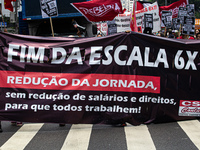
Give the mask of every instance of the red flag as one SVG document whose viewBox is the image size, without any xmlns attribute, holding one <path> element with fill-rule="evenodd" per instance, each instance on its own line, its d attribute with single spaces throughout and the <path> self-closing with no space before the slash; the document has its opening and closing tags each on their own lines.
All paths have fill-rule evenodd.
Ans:
<svg viewBox="0 0 200 150">
<path fill-rule="evenodd" d="M 135 9 L 136 11 L 135 6 L 135 1 L 133 1 L 133 10 L 130 16 L 131 17 L 130 20 L 130 27 L 132 31 L 138 32 L 136 20 L 136 15 L 135 11 L 136 13 Z M 137 3 L 136 5 L 138 6 Z"/>
<path fill-rule="evenodd" d="M 161 14 L 162 10 L 172 11 L 172 17 L 175 18 L 179 15 L 178 14 L 179 7 L 186 7 L 186 6 L 188 3 L 189 5 L 188 0 L 180 0 L 178 1 L 173 3 L 167 6 L 160 6 L 159 9 Z"/>
<path fill-rule="evenodd" d="M 137 27 L 136 17 L 136 13 L 135 12 L 139 10 L 143 9 L 143 8 L 148 6 L 152 4 L 148 2 L 137 2 L 139 1 L 136 2 L 134 0 L 133 5 L 133 10 L 130 16 L 131 17 L 130 20 L 130 26 L 131 30 L 137 32 L 141 32 L 141 29 Z M 135 3 L 136 3 L 136 9 L 135 7 Z M 140 31 L 137 30 L 140 29 Z"/>
<path fill-rule="evenodd" d="M 75 7 L 79 12 L 87 18 L 87 20 L 94 22 L 96 22 L 112 20 L 120 13 L 123 13 L 121 2 L 120 0 L 95 0 L 91 1 L 76 3 L 71 3 L 71 5 Z"/>
<path fill-rule="evenodd" d="M 143 9 L 144 7 L 142 3 L 138 2 L 135 3 L 137 3 L 136 6 L 137 6 L 136 9 L 137 11 Z"/>
<path fill-rule="evenodd" d="M 13 12 L 13 5 L 10 3 L 13 1 L 15 2 L 16 0 L 4 0 L 4 5 L 5 9 L 7 9 Z"/>
<path fill-rule="evenodd" d="M 137 11 L 149 6 L 150 5 L 152 4 L 149 2 L 143 2 L 145 1 L 139 2 L 137 1 L 136 7 L 136 11 Z"/>
</svg>

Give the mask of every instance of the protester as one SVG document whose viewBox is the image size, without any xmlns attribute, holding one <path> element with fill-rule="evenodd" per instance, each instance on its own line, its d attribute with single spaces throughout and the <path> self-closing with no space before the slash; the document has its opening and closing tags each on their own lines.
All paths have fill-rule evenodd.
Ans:
<svg viewBox="0 0 200 150">
<path fill-rule="evenodd" d="M 152 32 L 152 29 L 150 28 L 145 28 L 143 33 L 147 34 L 154 35 Z"/>
<path fill-rule="evenodd" d="M 193 36 L 189 36 L 188 40 L 189 39 L 190 39 L 194 40 L 195 38 Z"/>
<path fill-rule="evenodd" d="M 156 36 L 160 36 L 160 32 L 159 30 L 156 34 Z"/>
<path fill-rule="evenodd" d="M 168 33 L 168 38 L 175 38 L 174 34 L 172 33 L 172 29 L 169 29 L 168 31 L 169 35 Z"/>
<path fill-rule="evenodd" d="M 194 37 L 187 35 L 183 34 L 185 35 L 181 35 L 180 37 L 177 37 L 177 39 L 194 39 Z"/>
<path fill-rule="evenodd" d="M 195 34 L 199 33 L 199 30 L 197 29 L 195 29 Z"/>
<path fill-rule="evenodd" d="M 199 30 L 198 29 L 195 29 L 195 36 L 194 36 L 196 40 L 196 36 L 199 32 Z"/>
<path fill-rule="evenodd" d="M 81 32 L 77 27 L 78 32 L 77 33 L 78 37 L 82 37 Z"/>
<path fill-rule="evenodd" d="M 159 31 L 154 34 L 155 35 L 161 37 L 161 33 L 163 32 Z"/>
<path fill-rule="evenodd" d="M 157 33 L 156 36 L 161 36 L 161 33 Z"/>
<path fill-rule="evenodd" d="M 11 125 L 16 126 L 14 125 L 18 126 L 22 126 L 22 122 L 19 122 L 13 121 L 12 120 Z M 6 32 L 8 32 L 6 28 L 4 28 L 4 32 L 8 33 Z M 0 132 L 1 130 L 1 124 L 0 126 Z"/>
<path fill-rule="evenodd" d="M 174 30 L 174 35 L 176 40 L 179 35 L 179 32 L 176 30 Z"/>
<path fill-rule="evenodd" d="M 4 28 L 4 32 L 8 33 L 6 32 L 8 32 L 6 28 Z"/>
<path fill-rule="evenodd" d="M 165 34 L 164 33 L 160 33 L 161 38 L 162 37 L 165 37 Z"/>
<path fill-rule="evenodd" d="M 98 33 L 97 37 L 102 37 L 102 34 Z"/>
<path fill-rule="evenodd" d="M 72 20 L 72 25 L 75 26 L 73 27 L 77 29 L 77 33 L 78 37 L 82 37 L 82 34 L 85 33 L 86 29 L 87 28 L 80 26 L 73 18 Z"/>
<path fill-rule="evenodd" d="M 182 35 L 179 37 L 176 38 L 178 39 L 188 39 L 189 37 L 189 35 Z"/>
<path fill-rule="evenodd" d="M 200 33 L 199 31 L 196 35 L 196 40 L 200 40 Z"/>
<path fill-rule="evenodd" d="M 2 132 L 1 124 L 1 120 L 0 123 L 0 132 Z M 4 28 L 4 32 L 7 32 L 7 30 L 8 29 Z"/>
</svg>

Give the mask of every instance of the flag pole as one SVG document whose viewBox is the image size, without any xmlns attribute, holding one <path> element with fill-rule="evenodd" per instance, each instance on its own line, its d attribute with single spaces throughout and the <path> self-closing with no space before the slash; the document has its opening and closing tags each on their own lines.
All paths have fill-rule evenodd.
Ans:
<svg viewBox="0 0 200 150">
<path fill-rule="evenodd" d="M 135 0 L 135 11 L 137 11 L 137 0 Z"/>
<path fill-rule="evenodd" d="M 105 35 L 101 30 L 97 28 L 97 30 L 99 30 L 102 35 L 105 36 Z"/>
<path fill-rule="evenodd" d="M 4 25 L 4 31 L 5 29 L 5 24 L 2 12 L 2 4 L 0 2 L 0 14 L 1 12 L 2 21 Z M 2 24 L 1 23 L 1 25 L 2 25 Z"/>
<path fill-rule="evenodd" d="M 101 31 L 102 30 L 97 27 L 97 31 L 98 29 L 100 33 L 104 36 L 106 35 Z M 92 24 L 94 25 L 93 21 Z"/>
<path fill-rule="evenodd" d="M 97 26 L 97 30 L 104 36 L 106 35 L 101 31 L 101 28 L 100 30 Z M 96 25 L 94 24 L 96 23 L 92 22 L 91 21 L 92 25 Z"/>
<path fill-rule="evenodd" d="M 134 5 L 133 10 L 131 16 L 132 21 L 133 23 L 133 27 L 132 31 L 138 32 L 137 24 L 136 19 L 137 3 L 137 0 L 134 0 Z"/>
<path fill-rule="evenodd" d="M 52 18 L 50 16 L 50 21 L 52 33 L 53 38 L 54 36 L 54 32 L 52 22 Z"/>
<path fill-rule="evenodd" d="M 178 35 L 179 39 L 181 35 L 181 33 L 182 25 L 180 24 Z"/>
<path fill-rule="evenodd" d="M 18 33 L 18 16 L 17 18 L 18 12 L 18 0 L 16 0 L 15 3 L 15 33 Z"/>
</svg>

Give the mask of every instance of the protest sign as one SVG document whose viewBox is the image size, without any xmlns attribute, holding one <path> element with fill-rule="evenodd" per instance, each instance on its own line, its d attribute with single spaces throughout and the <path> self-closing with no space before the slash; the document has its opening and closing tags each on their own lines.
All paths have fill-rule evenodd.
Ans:
<svg viewBox="0 0 200 150">
<path fill-rule="evenodd" d="M 183 25 L 184 21 L 184 16 L 188 16 L 187 11 L 187 7 L 179 7 L 178 15 L 179 21 L 180 19 L 180 24 Z"/>
<path fill-rule="evenodd" d="M 144 8 L 140 10 L 135 12 L 136 14 L 136 19 L 138 30 L 138 31 L 142 31 L 143 33 L 144 28 L 142 27 L 143 25 L 144 14 L 153 14 L 153 28 L 152 32 L 156 32 L 161 30 L 160 23 L 159 8 L 157 2 L 156 2 L 152 4 L 147 7 Z"/>
<path fill-rule="evenodd" d="M 172 29 L 175 30 L 179 30 L 180 28 L 180 20 L 177 18 L 172 18 Z"/>
<path fill-rule="evenodd" d="M 153 14 L 144 14 L 144 28 L 148 28 L 153 29 Z"/>
<path fill-rule="evenodd" d="M 161 19 L 166 28 L 171 28 L 172 26 L 172 12 L 170 11 L 162 11 L 162 15 Z"/>
<path fill-rule="evenodd" d="M 50 18 L 50 22 L 52 34 L 53 38 L 54 36 L 54 32 L 53 28 L 52 19 L 51 17 L 55 16 L 59 16 L 58 15 L 57 3 L 56 0 L 41 0 L 41 4 L 40 2 L 41 8 L 42 18 Z"/>
<path fill-rule="evenodd" d="M 190 4 L 186 6 L 187 8 L 187 14 L 190 16 L 195 16 L 195 5 L 194 4 Z"/>
<path fill-rule="evenodd" d="M 56 0 L 41 0 L 41 1 L 40 5 L 41 3 L 41 8 L 42 18 L 47 18 L 55 16 L 59 16 L 58 15 L 57 3 Z"/>
<path fill-rule="evenodd" d="M 130 13 L 125 13 L 123 14 L 119 14 L 118 17 L 117 15 L 113 21 L 107 21 L 108 29 L 108 35 L 110 35 L 116 33 L 122 32 L 129 31 L 131 30 L 130 25 Z"/>
<path fill-rule="evenodd" d="M 195 17 L 193 16 L 194 17 L 188 16 L 184 16 L 184 21 L 183 25 L 182 34 L 190 35 L 194 36 L 195 32 Z"/>
<path fill-rule="evenodd" d="M 117 23 L 116 25 L 115 20 L 111 21 L 108 21 L 107 23 L 108 29 L 108 33 L 107 31 L 108 35 L 109 35 L 117 33 Z"/>
</svg>

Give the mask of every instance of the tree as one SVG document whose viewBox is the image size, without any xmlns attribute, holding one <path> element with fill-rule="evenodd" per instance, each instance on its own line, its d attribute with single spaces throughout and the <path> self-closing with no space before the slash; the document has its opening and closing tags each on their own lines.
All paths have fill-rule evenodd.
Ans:
<svg viewBox="0 0 200 150">
<path fill-rule="evenodd" d="M 199 0 L 189 0 L 189 1 L 190 4 L 194 4 L 195 6 L 195 14 L 196 18 L 200 18 L 200 5 Z"/>
<path fill-rule="evenodd" d="M 199 0 L 188 0 L 189 2 L 189 4 L 194 4 L 195 6 L 195 16 L 196 18 L 200 18 L 200 5 Z M 165 6 L 166 1 L 168 6 L 169 5 L 179 0 L 150 0 L 148 1 L 153 2 L 157 1 L 159 6 Z"/>
</svg>

